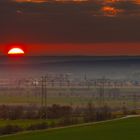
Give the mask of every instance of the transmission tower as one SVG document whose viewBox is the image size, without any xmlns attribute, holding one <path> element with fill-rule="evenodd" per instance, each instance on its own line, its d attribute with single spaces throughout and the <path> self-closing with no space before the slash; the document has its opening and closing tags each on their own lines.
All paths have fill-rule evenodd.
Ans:
<svg viewBox="0 0 140 140">
<path fill-rule="evenodd" d="M 41 106 L 43 107 L 47 107 L 47 77 L 46 76 L 42 76 L 41 81 L 42 92 L 41 93 Z"/>
<path fill-rule="evenodd" d="M 105 95 L 105 77 L 101 78 L 103 79 L 99 79 L 99 86 L 100 84 L 99 91 L 99 98 L 100 106 L 103 106 L 104 105 Z"/>
</svg>

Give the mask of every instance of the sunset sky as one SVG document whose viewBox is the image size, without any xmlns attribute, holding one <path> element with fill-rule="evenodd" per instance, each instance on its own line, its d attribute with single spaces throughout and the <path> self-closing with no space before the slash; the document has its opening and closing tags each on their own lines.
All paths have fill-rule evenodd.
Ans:
<svg viewBox="0 0 140 140">
<path fill-rule="evenodd" d="M 57 1 L 37 0 L 0 0 L 0 54 L 2 55 L 6 53 L 7 47 L 9 45 L 20 44 L 24 45 L 28 55 L 139 55 L 140 53 L 140 0 L 133 1 L 129 0 L 101 0 L 89 1 L 83 0 L 75 1 L 77 0 L 71 1 L 62 0 Z"/>
</svg>

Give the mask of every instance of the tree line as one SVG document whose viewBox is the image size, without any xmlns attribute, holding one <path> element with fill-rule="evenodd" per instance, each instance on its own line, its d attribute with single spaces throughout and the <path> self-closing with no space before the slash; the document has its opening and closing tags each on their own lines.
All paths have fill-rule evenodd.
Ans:
<svg viewBox="0 0 140 140">
<path fill-rule="evenodd" d="M 34 119 L 38 120 L 38 119 L 43 120 L 35 124 L 30 124 L 28 127 L 24 128 L 18 125 L 6 125 L 2 127 L 0 127 L 0 135 L 9 134 L 15 133 L 21 131 L 46 129 L 54 127 L 58 127 L 70 125 L 77 124 L 92 122 L 107 120 L 119 117 L 121 117 L 128 114 L 133 114 L 137 113 L 133 110 L 134 111 L 130 111 L 124 106 L 121 111 L 118 116 L 118 114 L 116 110 L 112 110 L 109 106 L 105 105 L 101 107 L 95 107 L 94 104 L 90 103 L 88 103 L 87 106 L 83 107 L 74 107 L 63 105 L 53 104 L 52 106 L 44 107 L 40 107 L 32 105 L 33 106 L 20 106 L 4 105 L 0 105 L 0 119 L 3 120 L 9 120 L 29 119 Z M 49 122 L 48 124 L 49 120 L 51 120 L 50 123 Z M 48 119 L 48 123 L 47 121 Z"/>
</svg>

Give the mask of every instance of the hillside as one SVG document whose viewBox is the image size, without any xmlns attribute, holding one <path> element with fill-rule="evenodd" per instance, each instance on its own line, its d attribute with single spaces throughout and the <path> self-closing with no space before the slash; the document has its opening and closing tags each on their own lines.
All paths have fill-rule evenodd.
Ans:
<svg viewBox="0 0 140 140">
<path fill-rule="evenodd" d="M 129 118 L 121 120 L 114 121 L 101 123 L 91 125 L 87 126 L 76 127 L 70 128 L 66 128 L 48 131 L 44 131 L 27 133 L 10 136 L 2 137 L 0 137 L 0 140 L 40 140 L 44 140 L 48 139 L 55 140 L 93 140 L 93 139 L 98 140 L 138 140 L 140 139 L 140 135 L 139 131 L 140 129 L 140 118 L 138 117 L 136 118 Z"/>
</svg>

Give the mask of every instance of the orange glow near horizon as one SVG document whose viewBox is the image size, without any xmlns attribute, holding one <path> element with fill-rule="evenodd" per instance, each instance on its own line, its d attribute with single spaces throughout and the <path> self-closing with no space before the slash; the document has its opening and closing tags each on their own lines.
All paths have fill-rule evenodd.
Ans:
<svg viewBox="0 0 140 140">
<path fill-rule="evenodd" d="M 95 43 L 93 44 L 28 44 L 28 54 L 26 55 L 42 55 L 46 56 L 47 55 L 52 56 L 56 56 L 79 55 L 83 55 L 100 56 L 111 56 L 128 55 L 139 55 L 140 53 L 140 46 L 139 48 L 140 43 Z"/>
<path fill-rule="evenodd" d="M 13 48 L 8 51 L 8 55 L 13 55 L 11 56 L 15 55 L 13 56 L 20 55 L 24 55 L 24 51 L 22 49 L 18 48 Z"/>
<path fill-rule="evenodd" d="M 112 56 L 129 55 L 131 56 L 140 55 L 140 43 L 136 42 L 138 43 L 100 43 L 82 44 L 43 44 L 30 44 L 22 45 L 24 44 L 16 45 L 6 45 L 4 44 L 0 45 L 0 49 L 1 55 L 5 55 L 13 56 L 15 55 L 10 55 L 8 53 L 11 49 L 15 48 L 19 48 L 23 50 L 24 52 L 25 53 L 21 55 L 21 53 L 19 56 L 47 56 L 59 56 L 79 55 L 83 55 L 102 56 Z M 17 54 L 14 56 L 18 56 Z"/>
</svg>

